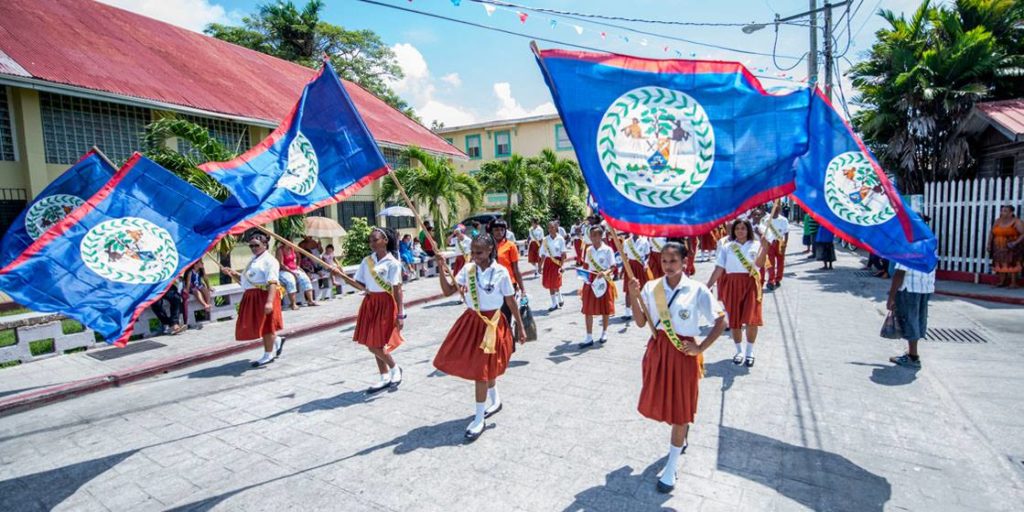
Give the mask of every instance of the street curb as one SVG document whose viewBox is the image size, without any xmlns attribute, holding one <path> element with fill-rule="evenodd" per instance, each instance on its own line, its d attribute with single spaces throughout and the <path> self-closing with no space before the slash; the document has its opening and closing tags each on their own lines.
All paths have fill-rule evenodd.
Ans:
<svg viewBox="0 0 1024 512">
<path fill-rule="evenodd" d="M 190 353 L 152 362 L 129 368 L 113 373 L 52 386 L 0 400 L 0 417 L 7 416 L 57 402 L 73 398 L 168 372 L 236 354 L 262 346 L 261 340 L 247 342 L 232 342 Z M 352 323 L 356 320 L 356 315 L 350 315 L 341 318 L 309 325 L 294 329 L 281 331 L 281 335 L 287 337 L 301 337 Z M 404 303 L 407 308 L 445 298 L 444 294 L 438 293 Z M 536 274 L 536 270 L 530 270 L 521 273 L 524 277 Z"/>
<path fill-rule="evenodd" d="M 936 294 L 947 296 L 977 300 L 1000 303 L 1014 305 L 1019 305 L 1024 306 L 1024 298 L 1009 297 L 992 295 L 977 294 L 971 293 L 936 290 Z"/>
</svg>

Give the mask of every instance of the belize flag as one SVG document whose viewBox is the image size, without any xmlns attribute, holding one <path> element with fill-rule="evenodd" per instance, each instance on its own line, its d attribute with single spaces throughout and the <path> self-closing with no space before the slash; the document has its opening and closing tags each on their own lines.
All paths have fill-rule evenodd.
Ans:
<svg viewBox="0 0 1024 512">
<path fill-rule="evenodd" d="M 342 200 L 388 171 L 383 155 L 330 64 L 325 60 L 323 67 L 306 87 L 289 117 L 266 139 L 236 159 L 226 162 L 210 162 L 199 167 L 229 189 L 231 196 L 210 217 L 202 229 L 213 232 L 231 228 L 236 232 L 286 216 L 305 213 Z"/>
<path fill-rule="evenodd" d="M 818 90 L 811 105 L 809 126 L 813 135 L 808 153 L 797 161 L 797 188 L 792 197 L 822 225 L 837 235 L 884 258 L 896 261 L 916 270 L 927 272 L 933 269 L 937 263 L 935 235 L 917 214 L 905 204 L 873 156 L 823 95 Z"/>
<path fill-rule="evenodd" d="M 110 343 L 125 344 L 140 313 L 164 293 L 188 266 L 202 256 L 220 236 L 197 233 L 196 227 L 219 203 L 157 164 L 136 153 L 96 194 L 33 242 L 14 262 L 0 272 L 0 288 L 20 304 L 35 311 L 60 313 L 76 320 L 100 334 Z"/>
<path fill-rule="evenodd" d="M 617 55 L 552 49 L 542 51 L 532 47 L 573 146 L 590 191 L 610 225 L 622 231 L 653 236 L 680 236 L 701 234 L 748 209 L 794 191 L 794 160 L 806 152 L 808 141 L 807 116 L 811 93 L 807 89 L 780 95 L 769 94 L 754 76 L 739 63 L 683 60 L 654 60 Z"/>
<path fill-rule="evenodd" d="M 85 154 L 81 159 L 50 184 L 32 200 L 13 222 L 0 243 L 0 269 L 7 266 L 21 255 L 32 243 L 97 192 L 115 174 L 115 169 L 94 149 Z"/>
</svg>

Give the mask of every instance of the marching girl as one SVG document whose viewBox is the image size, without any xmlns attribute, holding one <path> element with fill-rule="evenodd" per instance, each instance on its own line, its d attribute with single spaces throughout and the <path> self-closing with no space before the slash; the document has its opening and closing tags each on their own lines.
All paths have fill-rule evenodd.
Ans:
<svg viewBox="0 0 1024 512">
<path fill-rule="evenodd" d="M 541 261 L 539 253 L 541 242 L 545 235 L 544 231 L 537 220 L 533 220 L 528 235 L 528 262 L 536 268 L 539 274 L 541 270 Z"/>
<path fill-rule="evenodd" d="M 650 274 L 652 280 L 663 276 L 664 272 L 661 266 L 661 253 L 662 249 L 668 240 L 666 237 L 649 237 L 650 253 L 647 263 Z"/>
<path fill-rule="evenodd" d="M 591 243 L 581 263 L 588 272 L 588 276 L 581 292 L 582 304 L 582 312 L 585 316 L 586 339 L 578 346 L 582 349 L 588 348 L 594 345 L 593 332 L 593 322 L 595 316 L 600 316 L 602 321 L 601 333 L 597 341 L 603 344 L 607 341 L 607 331 L 609 323 L 609 317 L 614 314 L 615 310 L 616 289 L 611 271 L 615 264 L 615 254 L 609 246 L 603 241 L 603 228 L 599 225 L 593 225 L 589 232 Z"/>
<path fill-rule="evenodd" d="M 721 334 L 725 326 L 725 315 L 721 305 L 706 286 L 685 276 L 683 272 L 687 251 L 679 242 L 668 242 L 661 253 L 665 276 L 651 281 L 641 288 L 639 280 L 630 280 L 631 297 L 640 298 L 630 303 L 636 324 L 641 328 L 651 321 L 656 325 L 656 335 L 650 338 L 642 363 L 643 382 L 637 410 L 645 417 L 671 425 L 670 449 L 667 463 L 657 484 L 657 491 L 667 493 L 674 489 L 679 456 L 685 450 L 689 424 L 693 423 L 697 409 L 699 381 L 703 374 L 703 352 L 709 348 Z M 703 322 L 714 323 L 713 328 L 700 344 L 695 339 Z M 640 306 L 641 299 L 650 318 Z"/>
<path fill-rule="evenodd" d="M 572 240 L 575 257 L 580 260 L 583 256 L 584 240 L 588 238 L 587 231 L 589 224 L 584 220 L 572 228 L 571 233 Z"/>
<path fill-rule="evenodd" d="M 641 286 L 645 285 L 650 278 L 649 271 L 646 265 L 650 251 L 650 246 L 646 239 L 635 234 L 633 234 L 624 240 L 622 248 L 624 264 L 629 265 L 633 276 L 640 281 Z M 628 287 L 628 282 L 623 282 L 625 290 L 626 288 L 625 298 L 626 310 L 623 318 L 627 321 L 632 319 L 630 307 L 631 299 Z M 624 280 L 629 278 L 623 277 Z"/>
<path fill-rule="evenodd" d="M 396 256 L 398 245 L 397 236 L 393 230 L 374 227 L 369 236 L 369 243 L 372 253 L 363 260 L 355 276 L 355 287 L 366 292 L 358 312 L 353 340 L 366 347 L 374 356 L 380 376 L 379 382 L 369 387 L 366 393 L 375 393 L 391 387 L 397 387 L 402 381 L 402 371 L 390 354 L 404 341 L 401 334 L 405 319 L 402 286 L 402 266 Z"/>
<path fill-rule="evenodd" d="M 558 232 L 558 222 L 553 220 L 548 223 L 548 236 L 543 238 L 539 252 L 542 268 L 542 286 L 550 292 L 551 304 L 549 311 L 554 311 L 565 304 L 561 294 L 562 280 L 562 268 L 565 260 L 566 248 L 565 239 Z"/>
<path fill-rule="evenodd" d="M 760 230 L 763 234 L 762 240 L 767 246 L 768 261 L 767 280 L 767 288 L 773 290 L 781 286 L 785 265 L 785 254 L 789 236 L 789 226 L 788 219 L 780 214 L 780 208 L 774 208 L 770 215 L 766 216 L 762 221 Z"/>
<path fill-rule="evenodd" d="M 239 280 L 244 291 L 239 307 L 235 335 L 237 341 L 245 341 L 262 338 L 264 350 L 262 357 L 252 363 L 252 367 L 262 367 L 274 361 L 283 351 L 285 339 L 275 334 L 284 327 L 281 311 L 281 291 L 278 279 L 280 269 L 278 260 L 268 251 L 269 237 L 258 232 L 249 238 L 248 245 L 254 256 L 243 273 L 222 266 L 222 272 L 231 277 Z"/>
<path fill-rule="evenodd" d="M 721 233 L 719 229 L 715 228 L 706 233 L 702 234 L 698 236 L 698 243 L 699 253 L 696 259 L 698 262 L 709 261 L 717 248 L 717 242 L 721 237 Z"/>
<path fill-rule="evenodd" d="M 457 274 L 470 258 L 471 246 L 472 239 L 466 235 L 464 226 L 460 225 L 454 229 L 454 245 L 453 249 L 456 254 L 456 257 L 453 270 L 453 274 Z"/>
<path fill-rule="evenodd" d="M 758 332 L 758 327 L 762 325 L 762 280 L 760 268 L 764 265 L 768 247 L 753 239 L 753 229 L 749 221 L 737 220 L 732 224 L 729 236 L 724 241 L 718 253 L 716 261 L 716 268 L 707 282 L 709 288 L 719 282 L 719 295 L 724 303 L 731 335 L 735 345 L 736 352 L 733 358 L 733 364 L 754 367 L 754 346 Z M 747 341 L 744 354 L 742 339 L 745 325 Z"/>
<path fill-rule="evenodd" d="M 465 432 L 465 439 L 473 441 L 484 431 L 484 420 L 500 411 L 503 407 L 496 388 L 496 379 L 505 372 L 513 347 L 512 331 L 508 321 L 501 312 L 503 305 L 510 309 L 516 322 L 522 323 L 510 274 L 502 265 L 496 263 L 497 253 L 495 242 L 490 235 L 484 234 L 474 239 L 471 246 L 472 258 L 457 275 L 453 285 L 444 274 L 440 274 L 441 290 L 446 297 L 461 290 L 467 309 L 451 328 L 434 359 L 433 364 L 441 372 L 475 382 L 475 415 Z M 525 330 L 521 328 L 518 343 L 525 343 Z M 439 257 L 438 264 L 443 264 Z"/>
</svg>

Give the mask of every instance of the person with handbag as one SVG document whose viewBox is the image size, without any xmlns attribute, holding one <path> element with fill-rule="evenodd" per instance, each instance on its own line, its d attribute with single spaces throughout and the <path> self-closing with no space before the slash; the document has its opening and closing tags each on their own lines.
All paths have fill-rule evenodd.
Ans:
<svg viewBox="0 0 1024 512">
<path fill-rule="evenodd" d="M 687 248 L 675 241 L 664 244 L 662 252 L 662 265 L 666 276 L 649 281 L 641 290 L 640 281 L 635 278 L 630 281 L 630 305 L 636 325 L 643 328 L 649 320 L 656 325 L 656 334 L 649 339 L 642 364 L 643 382 L 638 405 L 638 412 L 645 417 L 671 425 L 670 446 L 667 463 L 657 484 L 657 491 L 664 493 L 670 492 L 675 488 L 678 457 L 686 450 L 689 425 L 694 422 L 697 409 L 700 379 L 703 375 L 703 352 L 709 348 L 725 329 L 725 311 L 708 287 L 685 276 L 684 270 Z M 700 344 L 696 340 L 702 324 L 712 323 L 713 327 Z M 640 306 L 642 300 L 646 310 Z"/>
<path fill-rule="evenodd" d="M 604 243 L 604 229 L 599 225 L 593 225 L 589 229 L 591 244 L 586 250 L 583 260 L 580 264 L 586 271 L 587 277 L 580 294 L 582 299 L 582 312 L 585 317 L 586 337 L 579 347 L 585 349 L 594 346 L 593 330 L 594 316 L 600 316 L 602 320 L 602 329 L 597 341 L 603 344 L 607 341 L 607 332 L 610 316 L 615 314 L 615 301 L 617 293 L 612 270 L 615 264 L 615 254 L 611 247 Z"/>
<path fill-rule="evenodd" d="M 558 232 L 558 222 L 553 220 L 548 222 L 548 235 L 542 239 L 539 254 L 542 264 L 542 285 L 550 293 L 551 305 L 548 311 L 554 311 L 565 304 L 561 294 L 562 280 L 562 269 L 566 254 L 566 241 Z"/>
<path fill-rule="evenodd" d="M 912 368 L 920 368 L 921 364 L 917 342 L 927 334 L 928 302 L 935 289 L 935 270 L 928 272 L 919 272 L 896 262 L 887 301 L 887 308 L 894 316 L 901 335 L 908 343 L 908 351 L 902 355 L 889 358 L 891 363 Z"/>
<path fill-rule="evenodd" d="M 513 336 L 508 319 L 500 312 L 503 305 L 509 308 L 518 325 L 524 324 L 517 305 L 511 276 L 505 267 L 496 263 L 497 256 L 496 243 L 490 235 L 484 234 L 475 238 L 471 246 L 471 259 L 456 276 L 454 284 L 444 273 L 438 273 L 442 292 L 446 297 L 461 291 L 467 309 L 456 321 L 438 350 L 433 362 L 435 368 L 447 374 L 475 382 L 475 417 L 466 428 L 465 438 L 471 442 L 483 433 L 485 420 L 501 410 L 502 406 L 496 387 L 496 380 L 506 371 L 513 348 Z M 519 329 L 516 340 L 523 344 L 526 340 L 525 329 Z M 444 264 L 438 256 L 438 265 Z"/>
<path fill-rule="evenodd" d="M 751 223 L 746 220 L 738 220 L 732 223 L 728 238 L 724 240 L 718 251 L 715 269 L 707 283 L 708 289 L 718 284 L 719 288 L 718 292 L 728 314 L 728 322 L 731 335 L 734 341 L 736 352 L 732 360 L 734 364 L 753 368 L 755 362 L 754 349 L 759 327 L 763 324 L 762 315 L 762 300 L 763 286 L 761 269 L 764 265 L 767 255 L 767 246 L 753 239 L 754 232 Z M 744 352 L 743 347 L 743 334 L 745 330 L 747 340 Z"/>
<path fill-rule="evenodd" d="M 378 383 L 367 388 L 367 393 L 374 393 L 400 385 L 403 377 L 401 368 L 397 364 L 391 353 L 404 342 L 401 332 L 406 316 L 404 312 L 402 278 L 402 265 L 396 257 L 398 246 L 397 234 L 391 229 L 374 227 L 369 236 L 369 245 L 373 253 L 363 259 L 354 278 L 359 285 L 355 287 L 366 293 L 358 311 L 353 340 L 365 346 L 374 355 L 380 377 Z"/>
</svg>

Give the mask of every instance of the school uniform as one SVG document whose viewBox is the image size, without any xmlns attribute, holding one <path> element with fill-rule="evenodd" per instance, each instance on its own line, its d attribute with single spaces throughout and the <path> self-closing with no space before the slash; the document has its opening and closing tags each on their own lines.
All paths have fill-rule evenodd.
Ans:
<svg viewBox="0 0 1024 512">
<path fill-rule="evenodd" d="M 761 290 L 762 286 L 759 268 L 755 266 L 756 258 L 760 250 L 760 241 L 750 240 L 743 244 L 725 239 L 718 251 L 716 266 L 723 268 L 725 272 L 718 283 L 720 297 L 728 314 L 729 326 L 733 330 L 745 325 L 762 326 Z M 737 250 L 750 267 L 749 270 L 737 254 Z M 750 269 L 754 270 L 757 278 L 752 275 Z"/>
<path fill-rule="evenodd" d="M 581 293 L 582 305 L 582 313 L 586 315 L 613 315 L 615 311 L 615 298 L 617 293 L 614 281 L 595 274 L 588 274 Z M 603 245 L 599 248 L 591 246 L 587 249 L 583 261 L 583 267 L 589 270 L 601 272 L 611 269 L 615 263 L 615 254 L 608 245 Z M 599 279 L 605 281 L 605 292 L 599 296 L 594 291 L 593 283 Z"/>
<path fill-rule="evenodd" d="M 539 253 L 542 264 L 542 284 L 544 288 L 550 291 L 556 292 L 560 291 L 562 284 L 562 276 L 561 267 L 565 260 L 566 246 L 565 239 L 557 234 L 554 238 L 547 236 L 541 241 Z"/>
<path fill-rule="evenodd" d="M 506 298 L 515 295 L 511 276 L 503 266 L 493 262 L 484 270 L 471 263 L 466 265 L 456 276 L 456 284 L 469 288 L 464 298 L 467 309 L 455 322 L 438 351 L 433 362 L 435 368 L 446 374 L 474 381 L 485 381 L 494 380 L 506 371 L 513 348 L 512 334 L 509 322 L 500 312 Z M 493 338 L 488 339 L 488 329 L 492 330 Z M 469 285 L 472 271 L 473 286 Z"/>
<path fill-rule="evenodd" d="M 683 276 L 675 288 L 670 287 L 664 278 L 655 279 L 643 287 L 641 297 L 653 322 L 657 328 L 656 335 L 649 339 L 642 364 L 642 387 L 637 408 L 641 415 L 654 420 L 675 425 L 682 425 L 692 423 L 696 414 L 699 391 L 699 380 L 703 374 L 703 355 L 691 356 L 684 353 L 674 344 L 662 321 L 657 294 L 661 295 L 676 340 L 682 345 L 699 335 L 701 325 L 713 322 L 725 314 L 721 305 L 705 285 Z"/>
<path fill-rule="evenodd" d="M 453 273 L 456 275 L 471 258 L 471 248 L 472 240 L 469 236 L 465 236 L 461 241 L 456 237 L 453 242 L 453 249 L 456 254 L 456 258 L 454 264 Z"/>
<path fill-rule="evenodd" d="M 634 277 L 639 280 L 641 286 L 645 285 L 651 277 L 646 266 L 646 262 L 650 253 L 650 245 L 646 239 L 640 236 L 636 239 L 629 237 L 624 240 L 622 251 L 625 264 L 629 265 Z M 626 304 L 630 303 L 628 286 L 625 286 L 626 292 Z"/>
<path fill-rule="evenodd" d="M 404 341 L 397 324 L 398 308 L 391 290 L 402 283 L 402 272 L 401 263 L 390 253 L 379 259 L 373 253 L 363 260 L 354 278 L 366 288 L 366 294 L 359 308 L 353 340 L 370 348 L 385 348 L 385 352 L 391 352 Z"/>
<path fill-rule="evenodd" d="M 539 227 L 533 228 L 529 231 L 528 254 L 528 262 L 533 265 L 537 265 L 540 261 L 539 251 L 542 237 L 543 239 L 545 235 L 544 230 Z"/>
<path fill-rule="evenodd" d="M 235 333 L 236 341 L 247 341 L 261 338 L 265 335 L 274 333 L 283 328 L 283 323 L 278 277 L 280 270 L 279 262 L 269 251 L 265 251 L 253 259 L 241 275 L 241 285 L 244 291 L 239 307 Z M 272 301 L 273 307 L 271 315 L 266 315 L 265 310 L 269 293 L 276 293 L 276 298 Z"/>
<path fill-rule="evenodd" d="M 663 276 L 665 274 L 661 264 L 661 253 L 664 246 L 667 242 L 667 237 L 649 237 L 650 249 L 650 255 L 648 259 L 647 265 L 651 275 L 651 279 L 655 279 Z"/>
<path fill-rule="evenodd" d="M 765 278 L 769 284 L 777 285 L 782 281 L 785 264 L 785 248 L 784 243 L 789 230 L 789 221 L 784 217 L 781 216 L 774 219 L 767 217 L 763 220 L 760 228 L 763 243 L 769 244 L 766 252 L 768 264 Z"/>
</svg>

